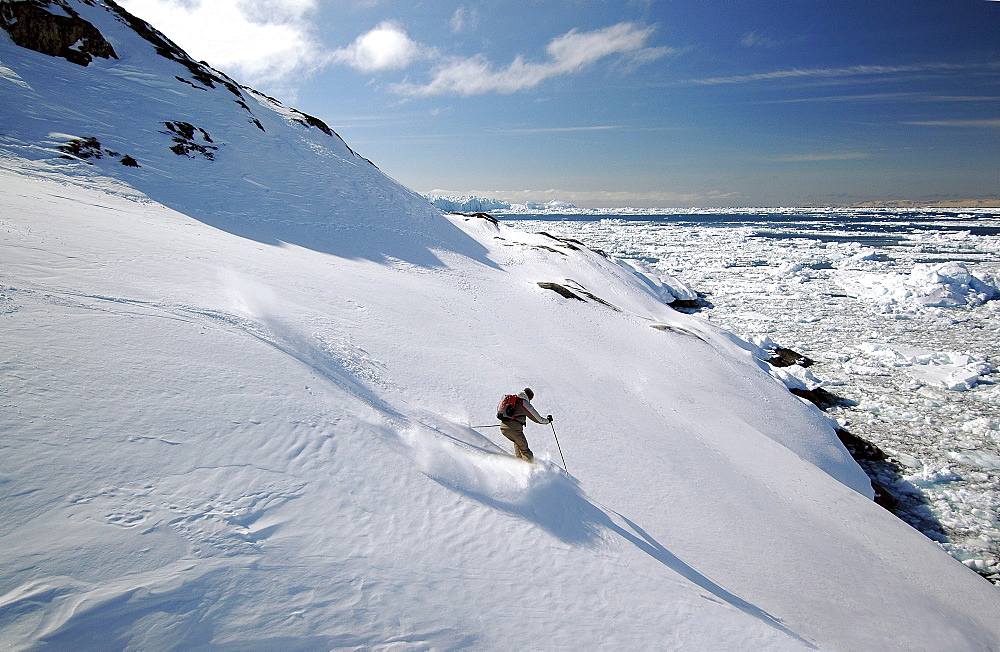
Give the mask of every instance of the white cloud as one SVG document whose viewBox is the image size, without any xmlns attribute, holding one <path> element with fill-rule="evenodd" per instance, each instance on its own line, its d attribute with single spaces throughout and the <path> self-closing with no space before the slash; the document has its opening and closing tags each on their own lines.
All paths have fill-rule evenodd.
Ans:
<svg viewBox="0 0 1000 652">
<path fill-rule="evenodd" d="M 655 28 L 638 26 L 632 23 L 621 23 L 609 27 L 589 32 L 571 31 L 552 40 L 547 47 L 550 60 L 540 63 L 532 63 L 519 56 L 506 68 L 496 70 L 483 55 L 448 60 L 437 68 L 431 81 L 424 85 L 398 84 L 392 87 L 397 93 L 410 96 L 455 95 L 469 96 L 495 92 L 506 94 L 532 88 L 552 77 L 577 72 L 605 57 L 616 54 L 627 55 L 632 62 L 648 62 L 672 52 L 669 48 L 649 48 L 645 45 Z"/>
<path fill-rule="evenodd" d="M 917 126 L 944 127 L 962 127 L 985 128 L 1000 128 L 1000 119 L 982 119 L 980 120 L 941 120 L 913 121 L 904 123 L 906 124 Z"/>
<path fill-rule="evenodd" d="M 547 133 L 566 133 L 579 132 L 602 131 L 619 130 L 623 127 L 615 125 L 595 125 L 591 126 L 552 127 L 534 128 L 510 129 L 505 130 L 501 133 L 516 134 L 525 134 L 529 135 Z"/>
<path fill-rule="evenodd" d="M 769 157 L 762 159 L 769 162 L 787 163 L 802 162 L 815 162 L 838 161 L 867 159 L 871 157 L 870 154 L 859 152 L 846 152 L 842 153 L 829 153 L 809 154 L 789 155 Z"/>
<path fill-rule="evenodd" d="M 939 73 L 959 70 L 980 68 L 997 69 L 998 63 L 969 64 L 926 63 L 922 64 L 889 66 L 875 65 L 862 65 L 838 68 L 804 69 L 799 68 L 753 74 L 685 80 L 684 84 L 707 85 L 738 84 L 779 80 L 826 78 L 842 78 L 884 76 L 911 73 Z"/>
<path fill-rule="evenodd" d="M 307 19 L 317 6 L 317 0 L 118 0 L 125 9 L 150 23 L 194 57 L 252 84 L 276 84 L 292 73 L 313 69 L 321 64 L 322 57 L 317 56 L 319 48 L 310 34 Z"/>
<path fill-rule="evenodd" d="M 404 69 L 418 59 L 429 55 L 430 51 L 411 39 L 403 28 L 392 22 L 383 22 L 375 28 L 357 37 L 350 46 L 336 50 L 331 57 L 333 61 L 345 64 L 365 72 L 376 72 L 385 70 Z"/>
<path fill-rule="evenodd" d="M 768 48 L 774 48 L 780 46 L 779 42 L 751 31 L 742 38 L 740 42 L 744 47 L 753 48 L 757 47 Z"/>
<path fill-rule="evenodd" d="M 478 14 L 474 7 L 471 11 L 462 5 L 454 13 L 450 21 L 451 29 L 456 33 L 474 29 L 478 26 Z"/>
</svg>

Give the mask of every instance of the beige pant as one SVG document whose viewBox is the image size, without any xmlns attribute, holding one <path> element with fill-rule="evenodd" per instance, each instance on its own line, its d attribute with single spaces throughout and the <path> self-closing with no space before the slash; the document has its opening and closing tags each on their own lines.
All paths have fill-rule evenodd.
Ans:
<svg viewBox="0 0 1000 652">
<path fill-rule="evenodd" d="M 514 445 L 516 457 L 529 462 L 533 461 L 533 454 L 529 447 L 526 439 L 523 433 L 523 427 L 518 421 L 512 422 L 505 422 L 501 425 L 500 430 L 501 434 L 511 441 Z"/>
</svg>

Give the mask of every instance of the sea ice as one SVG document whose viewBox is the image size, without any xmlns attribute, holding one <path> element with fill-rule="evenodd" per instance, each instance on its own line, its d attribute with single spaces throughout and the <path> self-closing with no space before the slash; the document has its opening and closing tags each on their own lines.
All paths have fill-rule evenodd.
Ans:
<svg viewBox="0 0 1000 652">
<path fill-rule="evenodd" d="M 947 262 L 938 264 L 916 263 L 909 275 L 892 272 L 878 273 L 843 274 L 837 279 L 838 283 L 857 298 L 869 301 L 887 310 L 919 310 L 927 308 L 946 308 L 977 307 L 991 299 L 996 292 L 996 288 L 988 282 L 973 275 L 963 262 Z"/>
<path fill-rule="evenodd" d="M 521 228 L 556 232 L 672 275 L 705 295 L 710 306 L 701 316 L 752 340 L 761 361 L 777 346 L 792 348 L 816 361 L 812 376 L 852 402 L 829 411 L 842 427 L 880 446 L 906 469 L 949 466 L 961 479 L 912 487 L 919 498 L 902 504 L 900 515 L 940 543 L 957 558 L 995 559 L 987 539 L 1000 540 L 997 524 L 987 519 L 952 517 L 998 502 L 999 471 L 948 456 L 954 450 L 999 453 L 1000 385 L 995 369 L 996 341 L 1000 341 L 1000 300 L 981 301 L 996 294 L 1000 270 L 997 210 L 959 216 L 944 211 L 879 209 L 701 209 L 639 219 L 638 211 L 595 211 L 594 220 L 532 221 L 521 211 L 510 215 Z M 792 371 L 780 380 L 792 386 L 809 386 Z M 950 297 L 955 307 L 935 305 Z M 894 237 L 870 239 L 887 231 Z"/>
</svg>

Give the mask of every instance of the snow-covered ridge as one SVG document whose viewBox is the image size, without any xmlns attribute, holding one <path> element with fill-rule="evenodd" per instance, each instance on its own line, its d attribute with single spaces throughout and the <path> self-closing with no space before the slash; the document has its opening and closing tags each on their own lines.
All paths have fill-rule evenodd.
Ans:
<svg viewBox="0 0 1000 652">
<path fill-rule="evenodd" d="M 524 232 L 475 216 L 446 215 L 384 175 L 312 119 L 237 85 L 203 81 L 178 52 L 165 53 L 110 1 L 63 1 L 111 44 L 118 58 L 95 58 L 85 66 L 15 45 L 0 33 L 0 369 L 0 449 L 0 641 L 13 648 L 108 649 L 662 649 L 988 649 L 1000 646 L 994 588 L 872 502 L 870 483 L 835 436 L 833 422 L 774 378 L 753 346 L 697 317 L 676 312 L 663 303 L 681 284 L 549 234 Z M 499 395 L 530 385 L 553 425 L 527 427 L 537 467 L 513 459 L 492 418 Z"/>
</svg>

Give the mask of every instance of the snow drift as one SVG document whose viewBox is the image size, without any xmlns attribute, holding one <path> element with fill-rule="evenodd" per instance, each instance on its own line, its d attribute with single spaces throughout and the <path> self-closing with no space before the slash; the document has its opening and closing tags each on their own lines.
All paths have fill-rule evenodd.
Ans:
<svg viewBox="0 0 1000 652">
<path fill-rule="evenodd" d="M 790 394 L 755 355 L 758 348 L 664 304 L 664 284 L 575 243 L 510 230 L 481 218 L 444 215 L 352 151 L 328 126 L 188 59 L 163 37 L 110 1 L 32 3 L 33 7 L 94 26 L 116 55 L 81 63 L 16 45 L 0 32 L 0 320 L 3 334 L 0 487 L 0 640 L 13 648 L 424 649 L 804 649 L 995 649 L 1000 643 L 997 590 L 871 501 L 871 488 L 821 412 Z M 540 410 L 553 413 L 571 474 L 555 466 L 551 432 L 528 428 L 539 466 L 513 460 L 488 419 L 499 395 L 531 384 Z"/>
</svg>

